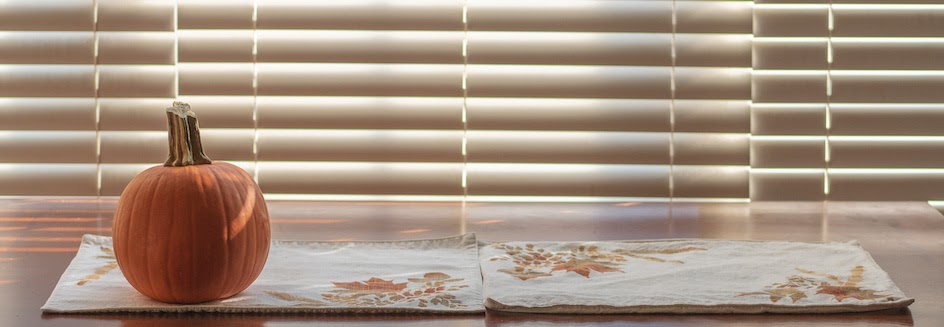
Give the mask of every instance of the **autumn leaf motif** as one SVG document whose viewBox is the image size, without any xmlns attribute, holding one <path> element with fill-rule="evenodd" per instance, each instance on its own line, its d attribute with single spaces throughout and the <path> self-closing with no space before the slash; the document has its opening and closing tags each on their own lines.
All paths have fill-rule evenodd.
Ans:
<svg viewBox="0 0 944 327">
<path fill-rule="evenodd" d="M 775 283 L 766 287 L 764 291 L 757 292 L 740 293 L 736 296 L 763 295 L 769 295 L 771 302 L 777 302 L 781 299 L 788 296 L 795 302 L 801 299 L 807 298 L 811 294 L 823 294 L 832 295 L 835 301 L 841 302 L 848 298 L 863 300 L 894 300 L 895 298 L 874 290 L 862 288 L 857 284 L 863 282 L 864 266 L 857 266 L 850 270 L 850 277 L 844 280 L 835 275 L 819 273 L 811 270 L 796 268 L 802 274 L 820 277 L 816 278 L 807 276 L 793 275 L 789 277 L 787 283 Z"/>
<path fill-rule="evenodd" d="M 513 268 L 501 268 L 496 270 L 510 275 L 523 281 L 544 277 L 554 276 L 554 272 L 561 271 L 566 273 L 571 272 L 590 278 L 592 272 L 602 273 L 623 272 L 620 266 L 625 264 L 629 258 L 645 260 L 660 263 L 684 264 L 679 260 L 664 259 L 657 256 L 664 255 L 672 255 L 685 252 L 707 250 L 699 247 L 673 247 L 653 249 L 629 249 L 621 248 L 610 251 L 600 249 L 598 245 L 584 244 L 574 244 L 566 247 L 561 251 L 551 251 L 528 243 L 523 246 L 514 246 L 504 243 L 493 243 L 494 248 L 505 251 L 505 255 L 498 256 L 488 259 L 492 261 L 509 261 L 515 265 Z"/>
<path fill-rule="evenodd" d="M 589 260 L 582 260 L 570 259 L 565 263 L 553 266 L 551 271 L 562 271 L 573 272 L 583 276 L 589 279 L 591 271 L 595 271 L 600 273 L 615 272 L 624 272 L 621 270 L 603 263 Z"/>
<path fill-rule="evenodd" d="M 447 274 L 440 272 L 427 272 L 420 278 L 408 278 L 406 282 L 397 283 L 393 280 L 387 280 L 377 277 L 373 277 L 365 281 L 343 282 L 333 282 L 336 289 L 321 295 L 326 301 L 356 307 L 372 307 L 387 306 L 406 303 L 410 303 L 420 308 L 424 308 L 432 306 L 441 306 L 454 309 L 466 307 L 452 292 L 469 287 L 469 285 L 462 283 L 464 278 L 454 278 Z"/>
<path fill-rule="evenodd" d="M 363 293 L 378 293 L 395 292 L 400 291 L 407 287 L 407 283 L 395 283 L 391 280 L 385 280 L 375 277 L 374 277 L 364 282 L 360 281 L 350 282 L 335 282 L 333 283 L 337 288 L 344 289 L 344 292 Z"/>
<path fill-rule="evenodd" d="M 104 259 L 108 260 L 105 264 L 95 270 L 93 273 L 86 276 L 75 284 L 79 286 L 83 286 L 92 281 L 97 280 L 113 270 L 118 267 L 118 265 L 112 248 L 104 246 L 100 246 L 100 250 L 103 253 L 95 257 L 99 259 Z"/>
<path fill-rule="evenodd" d="M 293 302 L 297 302 L 296 306 L 322 306 L 326 304 L 322 301 L 303 296 L 291 294 L 286 292 L 272 291 L 265 291 L 265 293 L 269 295 L 284 301 Z"/>
</svg>

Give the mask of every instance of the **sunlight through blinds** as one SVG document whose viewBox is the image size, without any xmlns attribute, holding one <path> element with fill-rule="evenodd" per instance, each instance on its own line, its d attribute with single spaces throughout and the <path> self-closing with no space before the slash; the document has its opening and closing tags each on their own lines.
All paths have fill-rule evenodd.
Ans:
<svg viewBox="0 0 944 327">
<path fill-rule="evenodd" d="M 209 157 L 232 162 L 248 170 L 272 198 L 326 199 L 541 200 L 647 199 L 658 200 L 944 200 L 944 68 L 944 1 L 812 0 L 662 0 L 501 1 L 497 0 L 178 0 L 9 0 L 0 14 L 0 195 L 116 196 L 134 175 L 166 157 L 165 109 L 175 97 L 192 104 L 199 114 Z"/>
<path fill-rule="evenodd" d="M 510 1 L 469 0 L 468 73 L 468 189 L 471 196 L 577 196 L 746 198 L 748 189 L 751 2 L 740 1 Z"/>
<path fill-rule="evenodd" d="M 825 0 L 821 1 L 758 1 L 755 7 L 752 167 L 752 200 L 931 200 L 944 198 L 944 120 L 942 58 L 944 54 L 944 1 L 878 1 Z"/>
</svg>

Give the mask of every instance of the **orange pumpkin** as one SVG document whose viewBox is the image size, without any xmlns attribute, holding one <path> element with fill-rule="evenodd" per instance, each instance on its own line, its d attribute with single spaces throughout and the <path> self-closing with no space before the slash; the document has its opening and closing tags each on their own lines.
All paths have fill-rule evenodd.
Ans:
<svg viewBox="0 0 944 327">
<path fill-rule="evenodd" d="M 167 109 L 169 132 L 170 154 L 164 165 L 152 167 L 137 175 L 124 189 L 117 206 L 113 230 L 114 248 L 119 267 L 130 284 L 140 292 L 158 301 L 173 303 L 197 303 L 230 297 L 244 290 L 258 277 L 267 259 L 270 241 L 270 229 L 267 208 L 259 187 L 243 169 L 228 163 L 210 161 L 203 152 L 196 117 L 187 104 L 175 102 L 173 107 Z"/>
</svg>

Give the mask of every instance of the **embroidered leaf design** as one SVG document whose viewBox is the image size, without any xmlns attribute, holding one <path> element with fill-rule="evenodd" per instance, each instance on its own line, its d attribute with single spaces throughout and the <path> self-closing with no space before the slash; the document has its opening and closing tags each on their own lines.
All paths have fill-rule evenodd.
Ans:
<svg viewBox="0 0 944 327">
<path fill-rule="evenodd" d="M 588 278 L 590 277 L 590 272 L 594 271 L 602 273 L 611 272 L 622 272 L 622 270 L 608 265 L 604 263 L 594 261 L 570 259 L 565 263 L 554 266 L 551 270 L 551 272 L 561 270 L 569 272 L 573 272 Z"/>
<path fill-rule="evenodd" d="M 291 294 L 290 293 L 275 291 L 264 291 L 269 295 L 284 301 L 295 302 L 301 302 L 318 305 L 323 305 L 326 304 L 322 301 L 303 296 Z"/>
<path fill-rule="evenodd" d="M 393 280 L 385 280 L 375 277 L 374 277 L 364 282 L 360 281 L 350 282 L 336 282 L 332 283 L 338 288 L 341 288 L 350 291 L 360 293 L 376 293 L 395 292 L 400 291 L 406 288 L 408 283 L 393 283 Z"/>
<path fill-rule="evenodd" d="M 550 273 L 530 270 L 526 271 L 516 271 L 512 269 L 503 268 L 498 270 L 499 272 L 503 272 L 511 275 L 524 281 L 535 278 L 541 277 L 552 276 L 552 274 Z"/>
<path fill-rule="evenodd" d="M 876 300 L 883 301 L 896 299 L 878 291 L 862 288 L 857 285 L 863 281 L 864 266 L 857 266 L 850 270 L 850 277 L 846 280 L 831 274 L 820 273 L 810 270 L 798 268 L 796 270 L 804 274 L 822 277 L 826 280 L 794 275 L 789 277 L 786 284 L 776 283 L 766 287 L 763 292 L 740 293 L 736 296 L 755 295 L 769 295 L 772 302 L 776 302 L 785 296 L 789 296 L 796 301 L 807 297 L 815 290 L 815 294 L 823 294 L 832 295 L 834 300 L 841 302 L 847 298 L 862 300 Z"/>
<path fill-rule="evenodd" d="M 741 293 L 736 296 L 761 295 L 766 295 L 770 297 L 771 302 L 776 302 L 780 301 L 783 297 L 789 297 L 794 303 L 801 299 L 808 297 L 805 293 L 795 288 L 776 288 L 778 289 L 773 289 L 763 292 L 759 292 Z"/>
<path fill-rule="evenodd" d="M 112 248 L 104 246 L 100 246 L 100 250 L 102 253 L 95 258 L 110 260 L 100 267 L 96 269 L 93 273 L 86 276 L 75 284 L 79 286 L 82 286 L 92 281 L 99 279 L 111 271 L 118 267 L 118 265 L 115 257 Z"/>
<path fill-rule="evenodd" d="M 321 295 L 324 299 L 330 302 L 353 306 L 385 306 L 403 303 L 412 303 L 421 308 L 437 305 L 452 308 L 460 308 L 467 307 L 453 295 L 447 293 L 469 287 L 469 285 L 459 283 L 465 280 L 461 278 L 453 278 L 449 275 L 441 272 L 429 272 L 424 274 L 422 278 L 407 278 L 408 282 L 396 283 L 392 280 L 385 280 L 374 276 L 366 281 L 342 282 L 334 282 L 336 289 Z"/>
<path fill-rule="evenodd" d="M 670 260 L 657 257 L 657 255 L 671 255 L 686 252 L 707 250 L 703 248 L 690 246 L 684 247 L 653 249 L 626 249 L 606 250 L 595 244 L 566 244 L 557 252 L 538 247 L 530 243 L 525 244 L 523 248 L 502 243 L 493 243 L 492 246 L 505 252 L 505 255 L 492 257 L 488 261 L 509 261 L 514 264 L 514 268 L 501 268 L 496 271 L 509 274 L 523 281 L 543 277 L 553 276 L 554 271 L 574 272 L 589 278 L 592 270 L 600 273 L 615 272 L 623 272 L 619 267 L 630 258 L 646 260 L 661 263 L 669 263 L 684 264 L 679 260 Z"/>
<path fill-rule="evenodd" d="M 92 281 L 97 280 L 109 272 L 113 270 L 118 266 L 117 262 L 110 262 L 101 267 L 97 268 L 94 273 L 86 276 L 81 280 L 77 282 L 77 286 L 82 286 Z"/>
</svg>

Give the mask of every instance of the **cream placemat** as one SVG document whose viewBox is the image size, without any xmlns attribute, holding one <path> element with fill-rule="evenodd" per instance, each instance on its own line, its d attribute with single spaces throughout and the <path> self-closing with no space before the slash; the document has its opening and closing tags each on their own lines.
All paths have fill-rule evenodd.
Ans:
<svg viewBox="0 0 944 327">
<path fill-rule="evenodd" d="M 909 306 L 914 301 L 904 295 L 888 276 L 856 242 L 815 244 L 794 242 L 678 240 L 673 241 L 621 242 L 507 242 L 483 243 L 480 253 L 487 308 L 496 310 L 517 312 L 550 313 L 822 313 L 868 311 Z"/>
<path fill-rule="evenodd" d="M 46 313 L 153 312 L 288 312 L 311 313 L 344 312 L 387 313 L 483 313 L 481 276 L 478 263 L 477 244 L 473 234 L 439 239 L 379 242 L 335 242 L 273 241 L 266 267 L 258 279 L 247 290 L 228 299 L 193 305 L 174 305 L 154 301 L 134 290 L 119 271 L 112 250 L 111 237 L 85 235 L 76 256 L 66 270 L 42 309 Z"/>
</svg>

